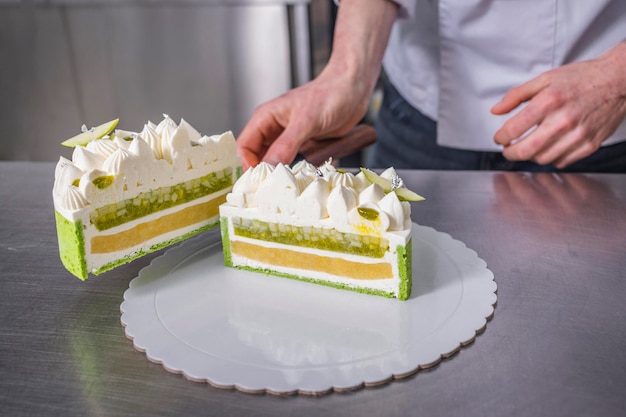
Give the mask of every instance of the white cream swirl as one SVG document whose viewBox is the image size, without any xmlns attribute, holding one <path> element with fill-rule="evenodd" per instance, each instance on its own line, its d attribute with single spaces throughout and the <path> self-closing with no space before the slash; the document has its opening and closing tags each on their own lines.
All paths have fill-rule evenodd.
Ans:
<svg viewBox="0 0 626 417">
<path fill-rule="evenodd" d="M 163 155 L 161 145 L 161 139 L 157 131 L 149 123 L 145 125 L 144 124 L 144 128 L 140 134 L 140 135 L 145 142 L 151 147 L 153 154 L 156 159 L 163 159 Z"/>
<path fill-rule="evenodd" d="M 332 185 L 334 187 L 341 185 L 348 188 L 355 188 L 355 184 L 356 182 L 354 174 L 348 172 L 338 171 L 333 171 L 329 173 L 329 181 Z"/>
<path fill-rule="evenodd" d="M 61 202 L 62 206 L 70 210 L 78 210 L 88 205 L 89 203 L 80 190 L 75 186 L 71 185 L 67 188 L 66 188 L 61 198 Z"/>
<path fill-rule="evenodd" d="M 259 187 L 256 194 L 257 206 L 259 210 L 265 213 L 279 213 L 289 215 L 294 214 L 296 207 L 296 200 L 298 196 L 298 186 L 294 175 L 288 167 L 279 163 L 263 182 Z"/>
<path fill-rule="evenodd" d="M 314 220 L 319 220 L 328 217 L 327 202 L 330 191 L 330 185 L 324 178 L 317 178 L 311 182 L 297 198 L 296 205 L 296 216 L 303 219 Z"/>
<path fill-rule="evenodd" d="M 122 148 L 119 148 L 104 161 L 102 168 L 106 171 L 116 175 L 122 173 L 127 175 L 131 172 L 127 172 L 127 168 L 132 167 L 132 165 L 125 163 L 134 157 L 133 156 L 130 151 Z"/>
<path fill-rule="evenodd" d="M 368 234 L 379 234 L 389 230 L 390 220 L 387 214 L 374 202 L 365 202 L 367 203 L 360 204 L 348 213 L 348 222 L 357 229 L 365 232 Z"/>
<path fill-rule="evenodd" d="M 292 172 L 295 174 L 301 173 L 307 176 L 314 176 L 315 174 L 316 169 L 314 165 L 305 160 L 299 160 L 292 168 Z"/>
<path fill-rule="evenodd" d="M 233 187 L 232 191 L 227 196 L 227 202 L 232 205 L 240 208 L 249 207 L 256 207 L 256 192 L 258 188 L 258 183 L 253 180 L 252 175 L 253 170 L 249 169 L 240 177 Z"/>
<path fill-rule="evenodd" d="M 84 171 L 79 168 L 66 158 L 61 157 L 55 169 L 55 181 L 53 189 L 53 196 L 60 199 L 64 191 L 71 186 L 77 184 L 84 173 Z"/>
<path fill-rule="evenodd" d="M 90 142 L 86 145 L 86 149 L 101 157 L 105 159 L 118 149 L 118 145 L 113 141 L 109 139 L 102 139 L 100 140 L 95 140 Z"/>
<path fill-rule="evenodd" d="M 72 157 L 72 162 L 79 168 L 84 171 L 88 171 L 92 169 L 99 169 L 103 166 L 104 158 L 88 150 L 85 147 L 79 146 L 75 148 Z"/>
<path fill-rule="evenodd" d="M 360 192 L 358 198 L 359 204 L 364 204 L 370 202 L 376 203 L 382 199 L 385 194 L 381 186 L 377 184 L 371 184 Z"/>
<path fill-rule="evenodd" d="M 313 175 L 308 175 L 301 171 L 300 171 L 296 173 L 294 172 L 299 191 L 300 193 L 304 191 L 308 186 L 315 179 L 314 172 Z"/>
<path fill-rule="evenodd" d="M 329 216 L 335 223 L 345 225 L 343 224 L 348 224 L 348 214 L 357 204 L 357 199 L 355 191 L 342 185 L 338 186 L 333 188 L 328 197 L 327 202 Z"/>
<path fill-rule="evenodd" d="M 266 162 L 262 162 L 255 166 L 252 170 L 252 180 L 258 185 L 265 181 L 268 176 L 273 172 L 274 166 Z"/>
<path fill-rule="evenodd" d="M 382 210 L 388 215 L 389 221 L 389 230 L 396 231 L 405 229 L 405 210 L 401 202 L 398 198 L 395 192 L 388 193 L 380 200 L 378 204 L 381 210 Z"/>
</svg>

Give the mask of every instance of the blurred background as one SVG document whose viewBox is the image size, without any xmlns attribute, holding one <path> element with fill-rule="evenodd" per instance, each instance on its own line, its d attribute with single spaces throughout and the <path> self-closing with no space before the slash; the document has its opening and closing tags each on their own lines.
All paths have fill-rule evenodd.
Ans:
<svg viewBox="0 0 626 417">
<path fill-rule="evenodd" d="M 70 157 L 72 151 L 59 145 L 61 141 L 80 132 L 81 125 L 93 126 L 120 117 L 119 128 L 138 132 L 148 120 L 158 123 L 166 112 L 177 122 L 183 117 L 203 134 L 216 134 L 230 129 L 237 135 L 257 105 L 311 79 L 324 67 L 330 53 L 334 18 L 337 9 L 331 0 L 0 0 L 0 160 L 58 161 L 59 155 Z"/>
</svg>

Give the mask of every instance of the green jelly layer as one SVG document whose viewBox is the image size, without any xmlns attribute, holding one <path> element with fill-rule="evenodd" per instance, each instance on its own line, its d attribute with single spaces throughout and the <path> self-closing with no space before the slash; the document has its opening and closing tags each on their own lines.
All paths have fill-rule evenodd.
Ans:
<svg viewBox="0 0 626 417">
<path fill-rule="evenodd" d="M 301 247 L 313 248 L 375 258 L 382 258 L 389 248 L 388 240 L 380 237 L 340 232 L 334 229 L 311 227 L 303 227 L 273 223 L 252 219 L 233 217 L 232 219 L 235 235 L 253 239 Z"/>
<path fill-rule="evenodd" d="M 58 241 L 59 253 L 62 262 L 67 270 L 82 280 L 86 279 L 88 275 L 87 265 L 85 255 L 83 228 L 82 221 L 71 222 L 55 210 L 55 215 Z"/>
<path fill-rule="evenodd" d="M 233 182 L 233 168 L 229 167 L 221 171 L 214 172 L 207 175 L 171 186 L 167 186 L 141 193 L 134 198 L 107 205 L 94 210 L 90 215 L 90 221 L 100 231 L 109 229 L 153 213 L 183 204 L 198 198 L 209 195 L 232 186 Z"/>
</svg>

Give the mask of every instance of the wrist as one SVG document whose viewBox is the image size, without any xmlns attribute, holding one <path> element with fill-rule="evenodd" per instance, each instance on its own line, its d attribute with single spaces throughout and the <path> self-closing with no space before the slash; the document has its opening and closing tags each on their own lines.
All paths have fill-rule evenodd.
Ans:
<svg viewBox="0 0 626 417">
<path fill-rule="evenodd" d="M 375 85 L 381 70 L 382 60 L 392 26 L 397 16 L 398 6 L 390 0 L 376 0 L 368 2 L 367 7 L 363 7 L 362 0 L 342 0 L 338 13 L 333 42 L 333 49 L 328 64 L 324 71 L 343 78 L 357 86 L 362 86 L 368 95 Z"/>
</svg>

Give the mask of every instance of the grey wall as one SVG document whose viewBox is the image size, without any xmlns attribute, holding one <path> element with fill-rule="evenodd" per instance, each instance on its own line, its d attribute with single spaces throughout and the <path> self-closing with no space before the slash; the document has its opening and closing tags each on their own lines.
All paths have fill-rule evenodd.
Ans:
<svg viewBox="0 0 626 417">
<path fill-rule="evenodd" d="M 70 151 L 58 145 L 62 140 L 79 132 L 82 123 L 92 126 L 119 116 L 122 129 L 139 130 L 147 120 L 158 122 L 166 112 L 176 120 L 183 117 L 203 133 L 210 134 L 230 130 L 238 133 L 256 105 L 285 91 L 307 76 L 307 38 L 306 1 L 293 0 L 289 11 L 283 2 L 267 0 L 125 1 L 14 1 L 0 0 L 0 159 L 41 160 L 57 160 L 59 155 L 71 155 Z"/>
</svg>

